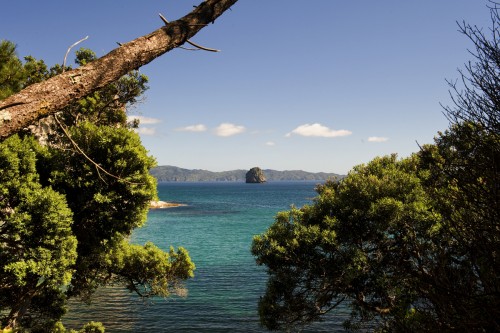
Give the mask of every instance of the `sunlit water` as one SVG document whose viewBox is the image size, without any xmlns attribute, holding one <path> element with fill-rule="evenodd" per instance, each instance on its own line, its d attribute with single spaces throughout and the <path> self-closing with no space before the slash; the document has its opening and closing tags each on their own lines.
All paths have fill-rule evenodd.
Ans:
<svg viewBox="0 0 500 333">
<path fill-rule="evenodd" d="M 150 211 L 146 226 L 134 232 L 131 242 L 142 244 L 149 241 L 166 250 L 171 246 L 185 246 L 196 266 L 195 277 L 187 283 L 188 298 L 173 297 L 165 299 L 157 298 L 144 303 L 138 297 L 119 288 L 100 289 L 91 307 L 72 303 L 70 312 L 63 321 L 68 328 L 80 328 L 82 324 L 92 320 L 103 322 L 109 332 L 266 332 L 259 324 L 257 309 L 258 298 L 264 293 L 267 276 L 263 267 L 257 266 L 250 252 L 252 237 L 263 232 L 272 223 L 277 212 L 289 209 L 290 205 L 301 206 L 308 203 L 316 195 L 313 182 L 272 182 L 263 184 L 219 183 L 160 183 L 158 187 L 160 200 L 178 202 L 187 206 Z M 332 315 L 327 322 L 317 324 L 304 331 L 319 332 L 339 331 L 344 314 Z"/>
</svg>

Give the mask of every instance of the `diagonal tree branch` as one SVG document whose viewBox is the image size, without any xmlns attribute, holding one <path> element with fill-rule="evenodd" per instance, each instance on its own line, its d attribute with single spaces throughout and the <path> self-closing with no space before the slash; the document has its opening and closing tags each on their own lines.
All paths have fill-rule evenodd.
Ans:
<svg viewBox="0 0 500 333">
<path fill-rule="evenodd" d="M 63 73 L 43 82 L 31 85 L 20 92 L 5 99 L 0 102 L 1 115 L 0 120 L 0 140 L 18 132 L 38 119 L 48 116 L 63 108 L 73 101 L 79 99 L 100 88 L 118 79 L 130 71 L 138 68 L 152 61 L 163 54 L 183 44 L 205 26 L 211 23 L 238 0 L 206 0 L 196 7 L 193 11 L 182 18 L 172 22 L 147 35 L 138 38 L 120 46 L 104 56 L 86 65 Z"/>
<path fill-rule="evenodd" d="M 187 43 L 197 48 L 193 50 L 203 50 L 211 52 L 219 52 L 221 51 L 216 49 L 204 47 L 193 42 L 188 39 L 189 40 L 186 40 Z M 168 25 L 169 23 L 169 21 L 160 13 L 159 15 L 161 19 L 164 23 Z M 193 49 L 188 49 L 191 50 Z"/>
</svg>

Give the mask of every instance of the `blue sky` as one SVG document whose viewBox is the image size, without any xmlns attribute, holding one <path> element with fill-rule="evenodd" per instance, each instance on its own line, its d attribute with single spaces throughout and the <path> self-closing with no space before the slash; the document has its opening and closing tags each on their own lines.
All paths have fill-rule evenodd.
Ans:
<svg viewBox="0 0 500 333">
<path fill-rule="evenodd" d="M 486 0 L 426 0 L 412 1 L 390 0 L 361 0 L 357 1 L 325 0 L 304 1 L 284 0 L 239 0 L 234 7 L 192 39 L 199 44 L 222 50 L 218 53 L 176 49 L 140 69 L 150 78 L 149 88 L 143 101 L 131 110 L 131 114 L 142 117 L 141 137 L 145 146 L 161 165 L 174 165 L 185 168 L 218 171 L 258 167 L 282 170 L 302 169 L 308 171 L 346 173 L 355 165 L 367 162 L 376 156 L 394 153 L 404 157 L 418 150 L 418 144 L 431 143 L 437 132 L 448 126 L 440 104 L 451 104 L 445 79 L 458 79 L 457 69 L 472 58 L 467 49 L 472 47 L 471 42 L 458 32 L 457 20 L 489 29 L 490 18 Z M 200 0 L 131 1 L 91 0 L 78 2 L 52 1 L 9 1 L 3 4 L 0 22 L 0 37 L 17 43 L 19 56 L 31 55 L 50 64 L 62 63 L 67 48 L 82 37 L 89 36 L 80 46 L 93 49 L 100 57 L 115 48 L 117 42 L 125 42 L 157 29 L 162 23 L 158 17 L 160 12 L 172 21 L 191 11 Z"/>
</svg>

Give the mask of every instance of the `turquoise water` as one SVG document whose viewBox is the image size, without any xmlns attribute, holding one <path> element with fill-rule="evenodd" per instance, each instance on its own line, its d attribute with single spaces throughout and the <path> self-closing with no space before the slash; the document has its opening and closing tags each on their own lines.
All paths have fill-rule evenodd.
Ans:
<svg viewBox="0 0 500 333">
<path fill-rule="evenodd" d="M 150 240 L 163 249 L 182 246 L 189 250 L 192 259 L 196 265 L 195 277 L 187 283 L 188 294 L 186 298 L 173 297 L 166 299 L 156 299 L 143 302 L 134 295 L 128 293 L 117 287 L 99 291 L 93 306 L 72 305 L 72 310 L 63 323 L 68 327 L 75 328 L 90 320 L 103 322 L 109 332 L 266 332 L 259 325 L 257 307 L 259 296 L 263 294 L 267 278 L 264 268 L 257 266 L 250 252 L 252 237 L 263 232 L 272 223 L 277 212 L 289 209 L 291 204 L 298 206 L 310 203 L 315 194 L 313 182 L 272 182 L 263 184 L 219 183 L 160 183 L 158 187 L 160 200 L 186 204 L 186 206 L 159 210 L 149 211 L 147 225 L 133 233 L 131 242 L 142 244 Z M 315 325 L 307 330 L 314 332 L 330 332 L 341 328 L 341 320 L 331 316 L 327 322 Z"/>
</svg>

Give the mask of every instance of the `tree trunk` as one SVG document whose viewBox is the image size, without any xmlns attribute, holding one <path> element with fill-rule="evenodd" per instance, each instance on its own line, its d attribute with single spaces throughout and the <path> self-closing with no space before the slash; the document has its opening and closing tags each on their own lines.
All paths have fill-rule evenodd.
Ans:
<svg viewBox="0 0 500 333">
<path fill-rule="evenodd" d="M 150 62 L 161 55 L 183 44 L 205 26 L 211 23 L 238 0 L 205 0 L 190 13 L 177 21 L 172 22 L 153 32 L 122 45 L 104 56 L 86 65 L 70 71 L 65 72 L 41 83 L 34 84 L 0 102 L 0 140 L 20 131 L 38 119 L 48 116 L 63 108 L 73 101 L 81 98 L 98 89 L 118 79 L 130 71 L 138 68 Z"/>
<path fill-rule="evenodd" d="M 4 330 L 14 329 L 18 325 L 18 321 L 25 315 L 28 310 L 30 305 L 33 298 L 36 294 L 36 288 L 27 287 L 24 292 L 22 292 L 17 301 L 17 303 L 11 306 L 11 310 L 7 318 L 7 324 Z M 1 327 L 0 330 L 1 332 Z"/>
</svg>

